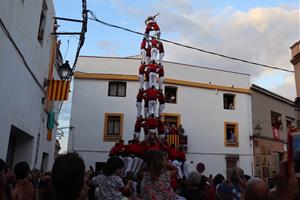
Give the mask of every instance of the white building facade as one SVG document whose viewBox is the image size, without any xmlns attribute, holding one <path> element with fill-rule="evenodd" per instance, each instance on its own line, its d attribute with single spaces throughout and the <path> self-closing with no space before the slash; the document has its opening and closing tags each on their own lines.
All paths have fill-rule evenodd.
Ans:
<svg viewBox="0 0 300 200">
<path fill-rule="evenodd" d="M 52 39 L 51 33 L 53 32 L 55 11 L 52 0 L 2 0 L 0 8 L 1 27 L 0 28 L 0 91 L 1 95 L 0 112 L 0 158 L 6 161 L 11 168 L 19 161 L 27 161 L 32 168 L 35 167 L 45 171 L 51 169 L 54 160 L 55 142 L 55 128 L 54 128 L 52 137 L 47 139 L 47 122 L 46 99 L 47 87 L 44 87 L 44 82 L 48 77 L 52 43 L 56 41 Z M 58 111 L 58 102 L 54 104 L 55 120 L 57 122 Z M 59 79 L 56 68 L 54 67 L 53 75 L 55 79 Z"/>
<path fill-rule="evenodd" d="M 201 162 L 205 165 L 204 175 L 220 173 L 224 175 L 234 166 L 240 166 L 246 174 L 253 175 L 252 170 L 253 151 L 250 136 L 252 135 L 250 81 L 250 75 L 169 62 L 164 62 L 165 75 L 164 92 L 170 92 L 175 95 L 176 101 L 172 103 L 167 103 L 163 115 L 165 120 L 183 125 L 188 138 L 187 161 L 189 165 L 189 171 L 196 170 L 197 164 Z M 116 140 L 111 140 L 107 132 L 109 119 L 113 121 L 115 116 L 119 117 L 117 127 L 120 131 L 119 139 L 124 139 L 126 143 L 133 137 L 136 109 L 135 102 L 139 84 L 137 76 L 140 59 L 134 58 L 80 56 L 78 62 L 74 83 L 70 126 L 74 127 L 70 132 L 68 150 L 78 152 L 88 165 L 94 166 L 99 162 L 105 162 L 108 157 L 109 151 L 114 144 Z M 116 92 L 120 95 L 110 95 Z"/>
</svg>

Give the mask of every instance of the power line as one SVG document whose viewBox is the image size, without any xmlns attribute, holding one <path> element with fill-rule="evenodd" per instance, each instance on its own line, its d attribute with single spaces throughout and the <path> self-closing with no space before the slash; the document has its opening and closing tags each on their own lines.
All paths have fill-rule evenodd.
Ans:
<svg viewBox="0 0 300 200">
<path fill-rule="evenodd" d="M 4 32 L 4 33 L 6 36 L 10 41 L 20 56 L 26 68 L 32 77 L 34 81 L 35 81 L 37 85 L 43 93 L 44 95 L 45 93 L 44 89 L 42 85 L 29 66 L 26 60 L 21 51 L 18 47 L 14 40 L 5 26 L 5 25 L 0 17 L 0 24 L 1 28 Z"/>
<path fill-rule="evenodd" d="M 242 62 L 245 63 L 259 66 L 271 69 L 280 70 L 285 72 L 294 73 L 294 71 L 286 69 L 282 67 L 278 67 L 264 64 L 259 63 L 235 57 L 229 56 L 219 53 L 214 52 L 191 46 L 183 44 L 169 40 L 160 38 L 159 40 L 169 43 L 186 48 L 187 48 L 199 51 L 205 53 L 224 58 Z M 98 19 L 95 14 L 94 12 L 89 10 L 88 12 L 90 13 L 92 17 L 88 18 L 92 20 L 100 23 L 107 26 L 119 29 L 136 34 L 144 36 L 146 36 L 146 34 L 136 31 L 126 28 L 116 25 L 108 23 Z"/>
<path fill-rule="evenodd" d="M 69 39 L 67 41 L 67 47 L 63 60 L 65 60 L 67 54 L 69 49 L 69 44 L 71 36 L 69 36 Z"/>
</svg>

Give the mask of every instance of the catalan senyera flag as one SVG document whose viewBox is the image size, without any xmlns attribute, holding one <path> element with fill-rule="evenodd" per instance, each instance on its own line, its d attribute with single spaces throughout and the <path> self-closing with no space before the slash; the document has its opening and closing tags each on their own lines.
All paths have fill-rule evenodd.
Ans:
<svg viewBox="0 0 300 200">
<path fill-rule="evenodd" d="M 68 80 L 51 80 L 50 83 L 48 92 L 47 99 L 53 101 L 63 101 L 68 100 L 69 91 L 70 85 L 70 81 Z"/>
<path fill-rule="evenodd" d="M 176 149 L 179 147 L 180 141 L 180 135 L 178 134 L 170 134 L 168 135 L 167 136 L 167 140 L 170 145 L 173 144 L 175 145 Z"/>
</svg>

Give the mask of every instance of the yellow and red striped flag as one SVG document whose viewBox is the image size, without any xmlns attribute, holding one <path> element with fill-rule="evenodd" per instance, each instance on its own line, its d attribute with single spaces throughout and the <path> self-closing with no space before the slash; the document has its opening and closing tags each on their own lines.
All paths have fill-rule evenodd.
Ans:
<svg viewBox="0 0 300 200">
<path fill-rule="evenodd" d="M 168 134 L 167 136 L 167 140 L 170 145 L 173 144 L 175 145 L 176 149 L 179 147 L 180 139 L 180 135 L 176 134 Z"/>
<path fill-rule="evenodd" d="M 50 83 L 48 92 L 47 99 L 51 101 L 63 101 L 68 100 L 69 91 L 70 85 L 70 81 L 68 80 L 51 80 Z"/>
</svg>

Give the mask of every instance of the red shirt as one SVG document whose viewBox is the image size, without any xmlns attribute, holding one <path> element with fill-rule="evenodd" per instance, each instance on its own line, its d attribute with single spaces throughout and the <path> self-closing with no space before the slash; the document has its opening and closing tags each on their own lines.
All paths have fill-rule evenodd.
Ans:
<svg viewBox="0 0 300 200">
<path fill-rule="evenodd" d="M 164 94 L 160 91 L 158 93 L 158 100 L 160 104 L 165 104 L 165 98 Z"/>
<path fill-rule="evenodd" d="M 158 49 L 160 53 L 164 53 L 164 47 L 162 42 L 160 41 L 158 41 Z"/>
<path fill-rule="evenodd" d="M 157 71 L 159 75 L 159 77 L 164 77 L 164 68 L 162 67 L 158 67 L 158 70 Z"/>
<path fill-rule="evenodd" d="M 159 142 L 154 143 L 156 144 L 151 144 L 147 147 L 147 151 L 154 150 L 161 151 L 162 150 L 161 146 Z"/>
<path fill-rule="evenodd" d="M 148 47 L 146 50 L 146 55 L 147 57 L 151 57 L 151 47 Z"/>
<path fill-rule="evenodd" d="M 158 123 L 156 118 L 154 118 L 150 117 L 146 119 L 146 123 L 149 129 L 153 129 L 157 128 Z"/>
<path fill-rule="evenodd" d="M 145 120 L 142 122 L 142 126 L 145 134 L 146 136 L 148 134 L 148 130 L 149 130 L 148 126 Z"/>
<path fill-rule="evenodd" d="M 145 64 L 141 64 L 139 68 L 139 74 L 143 74 L 142 75 L 145 73 L 145 69 L 146 65 Z"/>
<path fill-rule="evenodd" d="M 172 160 L 172 161 L 176 159 L 177 153 L 176 154 L 176 149 L 170 146 L 168 152 L 170 160 Z"/>
<path fill-rule="evenodd" d="M 141 43 L 141 49 L 146 49 L 146 42 L 147 42 L 144 38 Z"/>
<path fill-rule="evenodd" d="M 136 122 L 135 123 L 135 132 L 140 132 L 141 130 L 143 119 L 141 118 L 137 118 Z"/>
<path fill-rule="evenodd" d="M 158 90 L 154 88 L 155 89 L 152 88 L 150 88 L 146 90 L 147 100 L 151 101 L 149 100 L 155 100 L 156 101 L 158 97 Z"/>
<path fill-rule="evenodd" d="M 176 158 L 180 161 L 182 162 L 186 160 L 185 153 L 182 151 L 177 150 L 176 153 Z"/>
<path fill-rule="evenodd" d="M 124 144 L 122 144 L 116 143 L 112 148 L 110 151 L 110 155 L 117 155 L 117 154 L 122 152 L 124 150 L 123 147 L 124 149 Z"/>
<path fill-rule="evenodd" d="M 151 41 L 152 48 L 158 48 L 158 42 L 154 37 Z"/>
<path fill-rule="evenodd" d="M 158 134 L 160 135 L 164 134 L 164 124 L 162 120 L 158 119 L 157 122 L 157 126 Z"/>
<path fill-rule="evenodd" d="M 125 149 L 126 153 L 135 155 L 139 156 L 144 154 L 145 150 L 145 149 L 141 143 L 133 143 L 135 144 L 130 144 L 126 145 Z"/>
<path fill-rule="evenodd" d="M 177 129 L 173 127 L 171 127 L 170 130 L 170 134 L 178 134 Z"/>
<path fill-rule="evenodd" d="M 148 66 L 150 70 L 150 72 L 155 72 L 156 74 L 158 67 L 159 66 L 155 63 L 152 63 L 148 64 Z"/>
<path fill-rule="evenodd" d="M 136 98 L 137 103 L 138 102 L 142 102 L 142 100 L 144 97 L 145 91 L 143 90 L 139 90 L 137 95 Z"/>
<path fill-rule="evenodd" d="M 149 81 L 149 76 L 150 70 L 148 66 L 145 72 L 145 81 Z"/>
</svg>

